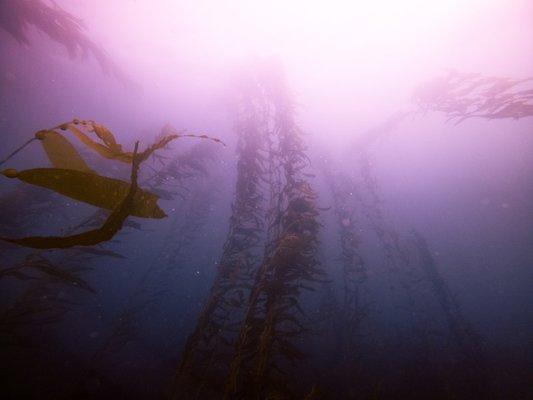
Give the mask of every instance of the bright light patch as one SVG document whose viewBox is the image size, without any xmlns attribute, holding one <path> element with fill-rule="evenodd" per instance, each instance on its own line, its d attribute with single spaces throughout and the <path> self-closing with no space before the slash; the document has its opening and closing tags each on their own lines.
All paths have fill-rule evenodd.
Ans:
<svg viewBox="0 0 533 400">
<path fill-rule="evenodd" d="M 406 49 L 419 49 L 453 36 L 455 31 L 471 19 L 479 19 L 508 5 L 510 0 L 376 0 L 360 1 L 330 0 L 326 1 L 286 0 L 255 1 L 249 0 L 208 0 L 186 1 L 171 0 L 149 1 L 123 1 L 105 2 L 105 12 L 109 15 L 106 24 L 107 37 L 125 39 L 137 44 L 145 44 L 147 48 L 164 51 L 167 56 L 182 56 L 184 51 L 189 56 L 195 52 L 213 56 L 220 60 L 248 54 L 277 54 L 283 57 L 304 57 L 321 55 L 322 59 L 349 54 L 375 54 Z M 98 19 L 102 21 L 101 12 Z"/>
<path fill-rule="evenodd" d="M 153 0 L 125 0 L 90 2 L 77 0 L 78 7 L 84 8 L 79 14 L 89 21 L 90 30 L 100 35 L 99 41 L 106 44 L 118 61 L 132 69 L 132 74 L 149 83 L 160 96 L 178 96 L 185 91 L 200 95 L 222 89 L 225 80 L 241 65 L 258 56 L 277 56 L 282 60 L 297 97 L 305 105 L 310 123 L 319 130 L 327 130 L 329 126 L 320 127 L 320 121 L 335 121 L 338 127 L 336 134 L 350 133 L 354 112 L 373 121 L 386 110 L 393 111 L 406 102 L 414 85 L 444 72 L 448 68 L 508 76 L 510 67 L 528 69 L 524 59 L 531 46 L 526 41 L 532 26 L 526 15 L 532 11 L 531 0 L 378 0 L 356 1 L 334 0 L 323 1 L 303 0 Z"/>
<path fill-rule="evenodd" d="M 500 1 L 462 0 L 387 0 L 355 1 L 333 0 L 328 1 L 282 0 L 260 1 L 235 0 L 231 1 L 211 1 L 191 2 L 184 13 L 192 15 L 190 28 L 199 32 L 199 38 L 209 39 L 212 45 L 217 43 L 229 53 L 234 51 L 278 53 L 322 53 L 326 56 L 331 54 L 370 50 L 376 51 L 421 45 L 437 40 L 447 35 L 473 13 L 479 13 L 480 9 L 487 10 Z M 185 4 L 173 3 L 168 6 L 177 15 L 184 11 Z"/>
</svg>

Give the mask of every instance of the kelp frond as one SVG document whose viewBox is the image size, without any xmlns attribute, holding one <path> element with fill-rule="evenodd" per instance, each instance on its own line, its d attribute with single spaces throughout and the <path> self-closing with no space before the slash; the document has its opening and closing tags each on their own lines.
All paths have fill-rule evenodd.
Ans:
<svg viewBox="0 0 533 400">
<path fill-rule="evenodd" d="M 320 226 L 316 204 L 316 196 L 307 179 L 306 169 L 309 165 L 306 148 L 301 137 L 301 132 L 295 121 L 293 103 L 279 67 L 275 65 L 266 65 L 265 70 L 259 75 L 258 84 L 267 101 L 269 134 L 268 139 L 269 146 L 268 161 L 270 202 L 267 214 L 268 222 L 267 240 L 262 261 L 255 275 L 253 285 L 247 301 L 246 311 L 235 346 L 232 361 L 225 381 L 224 399 L 267 398 L 274 393 L 285 398 L 294 398 L 294 391 L 287 381 L 287 366 L 296 364 L 307 356 L 298 348 L 298 343 L 306 332 L 305 316 L 300 297 L 304 291 L 313 290 L 313 284 L 323 281 L 323 272 L 316 256 Z"/>
<path fill-rule="evenodd" d="M 533 116 L 533 77 L 522 79 L 513 79 L 504 77 L 486 76 L 478 74 L 450 71 L 447 76 L 437 78 L 418 87 L 413 96 L 414 102 L 424 111 L 434 111 L 444 113 L 448 119 L 459 123 L 467 119 L 477 117 L 490 120 L 511 118 L 518 119 Z"/>
<path fill-rule="evenodd" d="M 58 168 L 42 168 L 20 171 L 9 169 L 2 171 L 3 175 L 9 178 L 17 178 L 26 183 L 47 188 L 70 198 L 102 208 L 112 210 L 112 212 L 100 228 L 65 237 L 43 237 L 37 236 L 18 239 L 8 238 L 0 238 L 5 241 L 24 246 L 43 249 L 54 248 L 67 248 L 75 246 L 91 246 L 111 239 L 121 228 L 127 217 L 131 215 L 150 218 L 161 218 L 167 216 L 157 205 L 158 196 L 138 188 L 137 179 L 139 167 L 145 161 L 156 151 L 163 148 L 172 141 L 184 137 L 198 137 L 224 144 L 218 139 L 211 138 L 206 135 L 172 134 L 163 136 L 145 150 L 137 154 L 138 141 L 133 152 L 124 152 L 110 131 L 104 126 L 93 121 L 80 121 L 76 119 L 70 123 L 62 124 L 53 129 L 39 131 L 34 136 L 41 142 L 52 164 Z M 96 174 L 86 164 L 77 151 L 64 136 L 54 131 L 54 129 L 70 130 L 86 145 L 104 157 L 132 164 L 130 183 Z M 93 141 L 88 135 L 77 128 L 78 124 L 96 135 L 100 142 Z"/>
</svg>

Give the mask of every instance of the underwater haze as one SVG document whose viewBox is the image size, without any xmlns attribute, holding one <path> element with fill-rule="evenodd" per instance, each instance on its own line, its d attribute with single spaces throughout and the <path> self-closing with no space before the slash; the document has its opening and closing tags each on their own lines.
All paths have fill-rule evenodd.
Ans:
<svg viewBox="0 0 533 400">
<path fill-rule="evenodd" d="M 529 0 L 342 1 L 148 0 L 0 0 L 0 341 L 1 399 L 344 400 L 399 399 L 520 400 L 533 399 L 533 3 Z"/>
</svg>

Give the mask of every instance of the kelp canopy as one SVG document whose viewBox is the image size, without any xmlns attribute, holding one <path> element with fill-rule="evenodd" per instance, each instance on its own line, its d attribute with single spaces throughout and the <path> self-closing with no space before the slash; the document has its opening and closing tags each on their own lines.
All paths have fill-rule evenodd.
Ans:
<svg viewBox="0 0 533 400">
<path fill-rule="evenodd" d="M 413 98 L 416 104 L 424 111 L 435 111 L 444 113 L 449 119 L 459 123 L 467 119 L 478 117 L 491 120 L 508 118 L 517 119 L 533 116 L 533 77 L 521 79 L 513 79 L 504 77 L 486 76 L 480 74 L 451 71 L 447 76 L 437 78 L 420 86 L 414 93 Z"/>
</svg>

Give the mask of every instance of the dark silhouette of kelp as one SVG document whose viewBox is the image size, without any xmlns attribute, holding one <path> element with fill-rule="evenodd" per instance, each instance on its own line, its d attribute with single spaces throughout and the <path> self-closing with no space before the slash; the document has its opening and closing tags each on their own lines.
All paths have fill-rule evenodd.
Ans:
<svg viewBox="0 0 533 400">
<path fill-rule="evenodd" d="M 297 343 L 307 331 L 304 311 L 300 303 L 302 291 L 313 290 L 313 284 L 322 280 L 324 274 L 316 257 L 320 225 L 317 219 L 319 213 L 315 203 L 317 197 L 308 182 L 306 170 L 309 165 L 300 131 L 294 119 L 294 106 L 280 69 L 275 63 L 267 63 L 258 79 L 268 101 L 272 120 L 269 149 L 270 203 L 267 215 L 268 219 L 267 241 L 262 262 L 255 274 L 254 283 L 246 305 L 246 312 L 236 344 L 224 392 L 224 399 L 257 399 L 275 396 L 282 398 L 297 396 L 293 383 L 283 371 L 290 365 L 294 365 L 306 356 L 298 348 Z"/>
<path fill-rule="evenodd" d="M 475 73 L 464 73 L 456 71 L 450 71 L 447 76 L 437 78 L 420 86 L 413 95 L 413 99 L 422 111 L 434 111 L 444 113 L 449 120 L 454 120 L 457 124 L 467 119 L 476 117 L 490 120 L 511 118 L 518 119 L 533 116 L 533 77 L 522 79 L 513 79 L 504 77 L 486 76 Z"/>
<path fill-rule="evenodd" d="M 455 371 L 453 371 L 454 379 L 460 385 L 454 389 L 463 395 L 473 396 L 470 398 L 483 398 L 487 399 L 494 398 L 495 394 L 491 392 L 491 384 L 487 364 L 482 346 L 482 338 L 473 329 L 471 325 L 464 316 L 461 308 L 446 281 L 441 274 L 436 263 L 425 238 L 414 229 L 412 233 L 419 258 L 419 266 L 424 278 L 431 284 L 432 292 L 439 304 L 446 321 L 449 332 L 450 340 L 454 347 L 455 359 Z"/>
<path fill-rule="evenodd" d="M 111 60 L 104 50 L 96 44 L 86 35 L 83 21 L 60 7 L 56 2 L 49 4 L 42 0 L 3 0 L 0 4 L 0 27 L 7 32 L 20 43 L 29 44 L 28 28 L 31 26 L 44 33 L 51 39 L 64 47 L 67 51 L 70 58 L 86 58 L 89 54 L 93 56 L 105 73 L 113 76 L 124 83 L 129 81 L 125 75 Z"/>
<path fill-rule="evenodd" d="M 342 301 L 337 306 L 339 310 L 336 315 L 333 307 L 329 307 L 328 315 L 337 317 L 334 326 L 335 331 L 334 339 L 337 343 L 335 347 L 336 352 L 339 356 L 337 370 L 342 371 L 343 389 L 348 393 L 352 393 L 358 383 L 358 371 L 361 367 L 359 357 L 361 353 L 360 332 L 361 325 L 368 312 L 368 305 L 362 295 L 363 285 L 367 279 L 367 266 L 363 258 L 361 243 L 361 222 L 358 217 L 358 204 L 355 198 L 358 194 L 358 189 L 347 174 L 337 171 L 332 171 L 327 164 L 324 169 L 324 174 L 332 196 L 334 211 L 340 244 L 340 260 L 342 271 Z"/>
<path fill-rule="evenodd" d="M 368 155 L 368 150 L 359 147 L 357 165 L 359 178 L 356 180 L 347 174 L 343 186 L 349 192 L 352 206 L 365 215 L 380 244 L 386 264 L 390 272 L 397 276 L 399 284 L 404 293 L 405 308 L 412 330 L 418 336 L 417 359 L 412 365 L 417 365 L 416 380 L 423 372 L 424 365 L 429 370 L 433 369 L 430 357 L 432 344 L 431 329 L 427 315 L 430 311 L 423 302 L 425 297 L 420 286 L 425 283 L 440 308 L 439 312 L 446 322 L 451 339 L 455 344 L 457 362 L 456 369 L 463 372 L 463 376 L 455 375 L 447 384 L 449 389 L 460 395 L 468 393 L 473 396 L 483 396 L 490 399 L 489 382 L 480 337 L 475 334 L 463 315 L 445 280 L 441 275 L 423 237 L 415 232 L 415 252 L 410 247 L 410 241 L 395 230 L 393 226 L 387 222 L 382 206 L 377 180 L 372 171 L 372 163 Z M 434 393 L 443 388 L 432 387 Z"/>
</svg>

